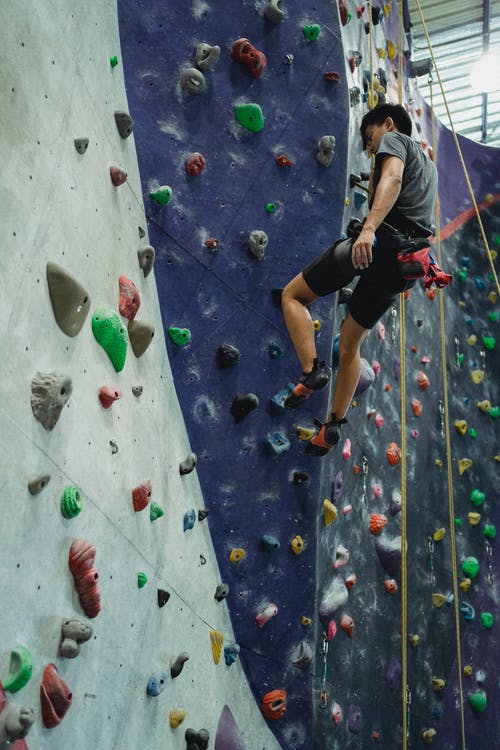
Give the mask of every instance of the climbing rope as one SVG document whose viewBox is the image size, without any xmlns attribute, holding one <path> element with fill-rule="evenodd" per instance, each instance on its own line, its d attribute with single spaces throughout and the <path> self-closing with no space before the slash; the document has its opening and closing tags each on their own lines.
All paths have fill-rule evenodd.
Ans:
<svg viewBox="0 0 500 750">
<path fill-rule="evenodd" d="M 373 58 L 373 29 L 372 6 L 372 0 L 369 0 L 369 61 L 370 79 L 368 91 L 368 108 L 371 109 L 375 106 L 374 71 Z"/>
<path fill-rule="evenodd" d="M 416 3 L 429 50 L 438 81 L 441 93 L 447 114 L 456 148 L 473 206 L 490 266 L 492 275 L 495 282 L 498 294 L 500 295 L 500 286 L 499 281 L 494 264 L 492 255 L 481 218 L 479 210 L 473 191 L 468 172 L 463 156 L 453 122 L 436 61 L 425 20 L 419 0 L 416 0 Z"/>
</svg>

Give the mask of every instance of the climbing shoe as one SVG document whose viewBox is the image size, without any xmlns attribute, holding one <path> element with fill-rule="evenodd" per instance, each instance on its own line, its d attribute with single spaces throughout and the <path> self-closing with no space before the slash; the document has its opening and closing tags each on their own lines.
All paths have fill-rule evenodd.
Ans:
<svg viewBox="0 0 500 750">
<path fill-rule="evenodd" d="M 307 454 L 321 457 L 327 454 L 338 442 L 340 438 L 340 425 L 344 424 L 348 421 L 344 419 L 336 421 L 335 415 L 332 415 L 333 419 L 325 423 L 315 419 L 314 422 L 319 429 L 317 433 L 308 443 L 305 450 Z"/>
<path fill-rule="evenodd" d="M 329 381 L 329 374 L 324 370 L 325 365 L 325 361 L 319 361 L 316 357 L 313 363 L 313 367 L 310 373 L 302 373 L 302 375 L 290 394 L 285 398 L 284 403 L 285 408 L 290 409 L 296 408 L 306 400 L 312 393 L 325 387 Z"/>
</svg>

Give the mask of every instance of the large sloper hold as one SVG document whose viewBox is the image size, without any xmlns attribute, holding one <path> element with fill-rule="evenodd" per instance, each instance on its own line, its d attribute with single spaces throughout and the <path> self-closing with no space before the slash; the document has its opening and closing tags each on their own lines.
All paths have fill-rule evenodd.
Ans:
<svg viewBox="0 0 500 750">
<path fill-rule="evenodd" d="M 97 341 L 100 345 L 107 353 L 116 371 L 119 372 L 124 368 L 128 344 L 128 337 L 127 332 L 118 315 L 113 311 L 99 307 L 94 313 L 92 320 L 92 330 Z"/>
<path fill-rule="evenodd" d="M 72 382 L 69 376 L 55 371 L 46 374 L 39 372 L 32 378 L 31 393 L 31 404 L 34 416 L 41 423 L 45 430 L 49 431 L 53 429 L 59 418 L 63 408 L 71 396 L 72 390 Z"/>
<path fill-rule="evenodd" d="M 246 745 L 235 719 L 228 705 L 224 705 L 219 719 L 215 741 L 215 750 L 246 750 Z"/>
<path fill-rule="evenodd" d="M 69 336 L 74 337 L 79 333 L 84 324 L 90 308 L 90 296 L 81 284 L 63 268 L 57 264 L 49 261 L 46 267 L 46 271 L 49 293 L 56 322 L 62 331 Z"/>
</svg>

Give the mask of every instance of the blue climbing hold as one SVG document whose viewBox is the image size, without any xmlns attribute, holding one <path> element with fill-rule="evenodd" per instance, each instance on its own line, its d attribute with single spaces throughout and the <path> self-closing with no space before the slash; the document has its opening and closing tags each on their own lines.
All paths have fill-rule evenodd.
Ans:
<svg viewBox="0 0 500 750">
<path fill-rule="evenodd" d="M 479 290 L 483 290 L 486 288 L 486 284 L 485 280 L 481 277 L 477 275 L 474 279 L 474 283 L 477 289 Z"/>
<path fill-rule="evenodd" d="M 475 611 L 473 607 L 470 603 L 463 601 L 460 605 L 460 612 L 464 615 L 464 619 L 468 621 L 474 619 L 475 615 Z"/>
<path fill-rule="evenodd" d="M 283 356 L 283 351 L 280 346 L 276 342 L 272 341 L 270 341 L 268 346 L 268 350 L 270 357 L 275 358 L 279 358 Z"/>
<path fill-rule="evenodd" d="M 266 534 L 262 536 L 261 541 L 262 545 L 265 549 L 269 551 L 273 551 L 279 549 L 280 545 L 279 539 L 272 535 Z"/>
<path fill-rule="evenodd" d="M 359 210 L 364 205 L 367 200 L 367 195 L 358 191 L 354 191 L 354 205 L 356 210 Z"/>
<path fill-rule="evenodd" d="M 195 523 L 196 517 L 195 509 L 191 509 L 186 512 L 184 516 L 183 523 L 184 532 L 193 528 Z"/>
<path fill-rule="evenodd" d="M 275 454 L 279 455 L 289 450 L 291 446 L 290 442 L 286 436 L 279 432 L 274 433 L 268 433 L 266 440 L 267 444 Z"/>
<path fill-rule="evenodd" d="M 224 654 L 225 662 L 227 666 L 231 666 L 236 660 L 240 652 L 240 646 L 236 643 L 232 642 L 224 647 Z"/>
<path fill-rule="evenodd" d="M 147 685 L 147 694 L 150 696 L 155 697 L 159 695 L 165 688 L 167 683 L 168 675 L 165 671 L 157 674 L 153 674 L 149 679 Z"/>
<path fill-rule="evenodd" d="M 285 400 L 290 394 L 293 390 L 294 384 L 290 382 L 287 387 L 283 389 L 276 394 L 270 399 L 272 412 L 276 414 L 281 413 L 286 411 L 286 408 L 284 404 Z"/>
</svg>

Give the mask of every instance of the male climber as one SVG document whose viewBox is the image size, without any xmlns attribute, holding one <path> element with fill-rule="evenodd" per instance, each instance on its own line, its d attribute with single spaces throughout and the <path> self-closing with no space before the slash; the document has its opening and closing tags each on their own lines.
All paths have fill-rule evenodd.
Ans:
<svg viewBox="0 0 500 750">
<path fill-rule="evenodd" d="M 337 251 L 338 242 L 315 259 L 285 287 L 282 293 L 282 308 L 287 328 L 302 368 L 302 376 L 285 401 L 286 408 L 295 408 L 313 393 L 329 384 L 329 375 L 317 357 L 313 327 L 307 306 L 315 300 L 345 287 L 356 276 L 360 276 L 348 302 L 348 311 L 342 325 L 339 343 L 339 362 L 329 419 L 323 423 L 315 420 L 319 430 L 307 444 L 306 451 L 312 455 L 323 456 L 340 440 L 339 426 L 346 422 L 345 416 L 351 403 L 360 373 L 360 347 L 370 330 L 394 302 L 397 296 L 415 283 L 406 281 L 400 272 L 395 245 L 390 239 L 395 230 L 406 238 L 430 236 L 437 190 L 437 173 L 434 163 L 425 156 L 419 144 L 411 138 L 412 125 L 410 117 L 402 106 L 387 103 L 378 106 L 364 115 L 360 128 L 363 145 L 369 155 L 375 157 L 368 214 L 359 235 L 352 245 L 351 257 L 343 260 Z"/>
</svg>

